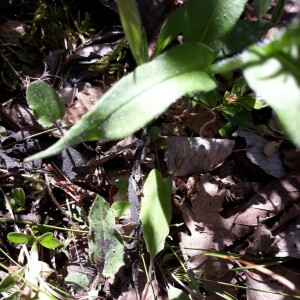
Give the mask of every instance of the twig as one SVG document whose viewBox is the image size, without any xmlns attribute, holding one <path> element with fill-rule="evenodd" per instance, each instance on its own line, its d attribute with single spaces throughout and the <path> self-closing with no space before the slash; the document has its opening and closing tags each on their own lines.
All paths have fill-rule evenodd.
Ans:
<svg viewBox="0 0 300 300">
<path fill-rule="evenodd" d="M 62 208 L 55 198 L 55 196 L 53 194 L 52 190 L 50 186 L 50 183 L 49 178 L 47 174 L 45 174 L 45 181 L 48 193 L 50 197 L 50 198 L 54 204 L 63 215 L 67 217 L 72 225 L 73 225 L 73 223 L 70 218 L 70 217 Z"/>
</svg>

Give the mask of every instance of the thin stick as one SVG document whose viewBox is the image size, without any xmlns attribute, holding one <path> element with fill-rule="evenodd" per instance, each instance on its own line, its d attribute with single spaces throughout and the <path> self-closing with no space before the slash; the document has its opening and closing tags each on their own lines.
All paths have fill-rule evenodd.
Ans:
<svg viewBox="0 0 300 300">
<path fill-rule="evenodd" d="M 63 215 L 67 217 L 72 225 L 73 225 L 73 224 L 72 220 L 71 220 L 69 215 L 65 212 L 55 198 L 55 197 L 50 186 L 50 183 L 49 178 L 47 174 L 45 174 L 45 181 L 49 196 L 50 196 L 50 198 L 54 204 Z"/>
</svg>

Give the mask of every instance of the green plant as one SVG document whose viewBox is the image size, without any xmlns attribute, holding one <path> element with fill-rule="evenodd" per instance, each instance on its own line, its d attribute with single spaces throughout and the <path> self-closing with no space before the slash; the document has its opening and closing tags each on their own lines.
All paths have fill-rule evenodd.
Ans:
<svg viewBox="0 0 300 300">
<path fill-rule="evenodd" d="M 46 282 L 46 279 L 55 271 L 50 268 L 48 264 L 39 260 L 37 244 L 34 243 L 29 253 L 24 244 L 23 249 L 26 255 L 28 263 L 23 267 L 22 267 L 9 256 L 5 254 L 17 271 L 12 268 L 7 267 L 4 263 L 0 263 L 1 268 L 7 272 L 7 276 L 0 282 L 0 292 L 10 292 L 7 297 L 1 298 L 3 299 L 63 299 L 62 295 L 69 296 L 64 291 Z M 2 253 L 4 252 L 0 249 Z M 10 289 L 14 288 L 14 290 Z"/>
<path fill-rule="evenodd" d="M 62 119 L 65 113 L 64 105 L 58 94 L 54 88 L 42 81 L 35 81 L 28 86 L 27 93 L 26 98 L 27 96 L 27 101 L 30 107 L 33 111 L 38 122 L 43 126 L 50 126 L 54 124 L 59 130 L 61 130 L 57 122 L 58 120 Z"/>
<path fill-rule="evenodd" d="M 71 9 L 74 4 L 70 1 L 61 2 L 51 1 L 36 1 L 36 3 L 32 3 L 32 9 L 36 10 L 34 13 L 35 16 L 32 21 L 30 33 L 26 37 L 27 42 L 38 44 L 40 50 L 57 49 L 65 48 L 64 49 L 74 50 L 74 48 L 78 42 L 85 43 L 86 41 L 95 31 L 91 23 L 91 19 L 89 14 L 85 13 L 83 19 L 75 15 Z"/>
<path fill-rule="evenodd" d="M 243 0 L 235 0 L 235 5 L 230 1 L 204 1 L 190 0 L 187 5 L 180 8 L 180 13 L 175 11 L 166 21 L 158 40 L 156 56 L 151 62 L 145 63 L 145 40 L 139 21 L 124 25 L 131 50 L 138 63 L 144 62 L 131 73 L 119 80 L 85 116 L 74 126 L 68 131 L 66 135 L 55 144 L 44 151 L 27 158 L 31 160 L 52 155 L 71 145 L 90 140 L 107 139 L 118 139 L 134 132 L 152 120 L 166 110 L 169 105 L 183 95 L 192 92 L 209 92 L 217 87 L 212 75 L 227 73 L 237 68 L 242 69 L 247 83 L 257 95 L 262 97 L 277 113 L 286 131 L 296 143 L 300 145 L 300 136 L 297 131 L 298 125 L 298 119 L 295 115 L 297 110 L 292 108 L 298 106 L 299 90 L 297 83 L 299 79 L 299 72 L 295 67 L 299 61 L 299 22 L 295 22 L 283 33 L 275 39 L 265 44 L 251 46 L 241 54 L 230 59 L 222 59 L 215 62 L 222 47 L 230 37 L 230 33 L 240 16 L 247 1 Z M 160 54 L 179 32 L 183 32 L 184 41 L 182 45 L 174 47 L 164 53 Z M 167 25 L 175 19 L 180 24 L 175 29 Z M 295 122 L 290 122 L 292 116 L 286 117 L 291 111 Z M 118 0 L 121 12 L 123 0 Z M 132 8 L 136 4 L 131 0 Z M 203 9 L 204 2 L 207 8 Z M 134 18 L 126 20 L 137 20 Z"/>
<path fill-rule="evenodd" d="M 56 238 L 54 237 L 52 232 L 48 232 L 43 234 L 39 236 L 36 236 L 31 230 L 27 230 L 27 233 L 14 232 L 8 233 L 7 237 L 10 242 L 17 244 L 25 244 L 29 246 L 31 246 L 35 243 L 39 243 L 41 245 L 46 248 L 53 249 L 57 248 L 61 245 L 60 241 Z"/>
<path fill-rule="evenodd" d="M 268 28 L 274 25 L 260 20 L 256 23 L 239 20 L 247 1 L 243 0 L 201 0 L 191 0 L 170 15 L 163 26 L 157 42 L 157 46 L 152 60 L 149 61 L 146 39 L 141 24 L 135 0 L 118 0 L 119 11 L 129 46 L 138 66 L 133 72 L 125 76 L 114 85 L 91 110 L 56 143 L 46 150 L 27 158 L 27 161 L 53 155 L 65 148 L 82 142 L 103 139 L 113 140 L 122 138 L 141 128 L 165 111 L 174 101 L 186 94 L 202 92 L 199 101 L 207 105 L 213 110 L 221 112 L 229 122 L 220 134 L 225 134 L 233 125 L 244 126 L 249 122 L 249 110 L 260 108 L 260 98 L 274 109 L 287 133 L 298 146 L 300 143 L 298 110 L 300 95 L 300 72 L 297 67 L 300 63 L 300 22 L 296 21 L 286 30 L 272 40 L 263 44 L 249 45 L 259 40 Z M 100 265 L 103 273 L 109 275 L 114 274 L 122 263 L 122 247 L 114 228 L 114 215 L 102 198 L 98 197 L 90 212 L 90 249 L 93 260 Z M 145 192 L 141 216 L 147 248 L 152 262 L 162 248 L 168 231 L 169 210 L 158 202 L 162 197 L 168 200 L 170 191 L 166 181 L 154 170 L 145 185 Z M 231 91 L 226 92 L 219 104 L 216 96 L 216 82 L 215 75 L 220 74 L 226 75 L 237 69 L 243 73 L 243 77 L 237 80 Z M 149 215 L 149 206 L 160 205 L 165 219 L 162 230 L 157 232 Z M 235 39 L 240 29 L 253 32 L 245 43 L 237 43 Z M 118 249 L 116 265 L 110 265 L 112 259 L 106 254 L 113 252 L 109 245 L 111 238 Z M 261 1 L 255 1 L 260 19 L 268 7 L 268 1 L 263 6 Z M 183 44 L 166 49 L 180 32 L 183 36 Z M 282 2 L 280 0 L 273 21 L 277 20 Z M 106 220 L 99 225 L 99 214 L 108 216 Z M 230 58 L 223 58 L 229 54 L 237 54 Z M 154 231 L 158 239 L 151 240 Z M 156 200 L 150 204 L 148 197 Z M 248 48 L 238 55 L 246 45 Z M 249 93 L 249 86 L 255 94 Z M 96 252 L 98 245 L 102 251 Z"/>
<path fill-rule="evenodd" d="M 17 212 L 22 210 L 25 209 L 25 203 L 26 199 L 24 190 L 21 188 L 14 188 L 12 191 L 12 196 L 10 199 L 10 203 L 13 211 Z"/>
</svg>

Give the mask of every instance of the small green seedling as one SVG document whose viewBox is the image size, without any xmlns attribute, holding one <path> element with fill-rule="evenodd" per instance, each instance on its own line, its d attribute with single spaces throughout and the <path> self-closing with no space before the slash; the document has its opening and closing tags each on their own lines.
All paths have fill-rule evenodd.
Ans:
<svg viewBox="0 0 300 300">
<path fill-rule="evenodd" d="M 18 212 L 23 210 L 25 209 L 26 199 L 25 193 L 23 189 L 21 188 L 14 188 L 12 191 L 12 196 L 10 199 L 10 204 L 14 212 Z"/>
<path fill-rule="evenodd" d="M 49 232 L 45 233 L 40 236 L 36 236 L 31 230 L 28 230 L 28 234 L 24 233 L 14 232 L 8 233 L 7 237 L 10 242 L 17 244 L 25 244 L 30 247 L 35 243 L 38 243 L 44 247 L 50 249 L 54 249 L 60 246 L 61 244 L 59 240 L 53 236 L 53 233 Z"/>
</svg>

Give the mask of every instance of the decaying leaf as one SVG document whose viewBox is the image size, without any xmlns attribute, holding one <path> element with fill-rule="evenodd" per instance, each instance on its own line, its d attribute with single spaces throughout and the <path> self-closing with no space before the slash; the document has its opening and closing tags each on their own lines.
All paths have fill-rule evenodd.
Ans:
<svg viewBox="0 0 300 300">
<path fill-rule="evenodd" d="M 263 224 L 259 225 L 254 231 L 253 235 L 249 239 L 249 244 L 246 250 L 246 254 L 265 255 L 273 255 L 277 257 L 289 257 L 300 258 L 300 239 L 299 218 L 293 223 L 289 226 L 288 233 L 284 226 L 283 230 L 281 226 L 282 225 L 294 218 L 299 216 L 300 212 L 300 208 L 298 205 L 294 204 L 288 211 L 284 213 L 283 217 L 271 228 L 269 228 Z"/>
<path fill-rule="evenodd" d="M 95 201 L 91 208 L 89 215 L 90 232 L 89 239 L 89 245 L 90 255 L 93 262 L 98 264 L 101 271 L 104 276 L 114 276 L 123 264 L 124 247 L 121 239 L 119 235 L 115 229 L 115 218 L 112 211 L 106 201 L 100 196 L 98 196 Z"/>
<path fill-rule="evenodd" d="M 75 90 L 73 97 L 77 99 L 73 102 L 67 105 L 65 109 L 66 110 L 66 114 L 62 122 L 64 124 L 74 124 L 96 103 L 103 94 L 104 90 L 99 87 L 93 86 L 89 83 L 84 83 L 81 89 Z M 66 94 L 65 89 L 60 92 L 62 94 Z"/>
<path fill-rule="evenodd" d="M 257 165 L 261 168 L 267 173 L 273 176 L 278 178 L 285 175 L 286 173 L 283 166 L 281 159 L 277 151 L 271 155 L 266 155 L 264 152 L 265 147 L 268 143 L 268 141 L 262 137 L 250 132 L 245 131 L 238 129 L 234 134 L 235 136 L 239 136 L 243 137 L 246 141 L 247 145 L 246 155 L 253 163 Z"/>
<path fill-rule="evenodd" d="M 219 213 L 222 208 L 222 206 L 226 192 L 225 187 L 219 187 L 218 182 L 214 181 L 212 177 L 208 175 L 203 175 L 199 178 L 196 178 L 197 194 L 191 198 L 192 208 L 185 204 L 182 205 L 182 213 L 186 224 L 190 231 L 191 235 L 184 233 L 180 233 L 180 238 L 185 248 L 197 248 L 200 250 L 192 250 L 186 249 L 187 254 L 191 257 L 191 266 L 204 268 L 206 270 L 213 270 L 216 272 L 227 269 L 227 262 L 219 260 L 216 258 L 208 258 L 203 256 L 203 249 L 212 249 L 222 251 L 225 247 L 229 245 L 234 241 L 235 237 L 231 234 L 230 229 L 232 224 L 230 220 L 223 219 Z"/>
<path fill-rule="evenodd" d="M 275 280 L 271 276 L 260 273 L 257 271 L 247 271 L 246 276 L 247 274 L 247 300 L 255 300 L 259 299 L 264 300 L 276 300 L 292 299 L 294 298 L 285 294 L 292 294 L 297 295 L 296 292 L 288 288 L 281 283 Z M 290 284 L 295 286 L 295 290 L 300 284 L 300 279 L 299 274 L 292 271 L 281 266 L 277 266 L 272 268 L 272 272 L 276 274 L 280 275 L 290 282 Z"/>
<path fill-rule="evenodd" d="M 206 139 L 198 137 L 191 138 L 187 137 L 168 137 L 167 140 L 168 145 L 166 155 L 166 159 L 168 166 L 168 171 L 170 174 L 182 176 L 189 174 L 194 174 L 206 172 L 213 169 L 222 163 L 228 155 L 230 155 L 234 146 L 234 141 L 226 139 Z"/>
<path fill-rule="evenodd" d="M 253 234 L 249 239 L 249 244 L 247 248 L 246 249 L 246 253 L 251 255 L 260 255 L 266 253 L 275 239 L 272 234 L 269 228 L 268 228 L 263 224 L 262 224 L 256 228 L 255 229 Z"/>
<path fill-rule="evenodd" d="M 247 226 L 257 226 L 258 222 L 261 223 L 280 213 L 284 211 L 291 205 L 299 199 L 300 191 L 300 173 L 294 173 L 285 176 L 275 181 L 268 185 L 253 197 L 242 207 L 241 206 L 240 212 L 235 215 L 233 222 L 236 224 Z"/>
<path fill-rule="evenodd" d="M 289 257 L 300 258 L 300 229 L 298 224 L 295 228 L 289 230 L 288 233 L 284 232 L 284 231 L 277 235 L 275 240 L 271 248 L 270 252 L 276 253 L 275 254 L 275 256 L 280 257 Z M 295 224 L 292 225 L 295 226 Z"/>
</svg>

